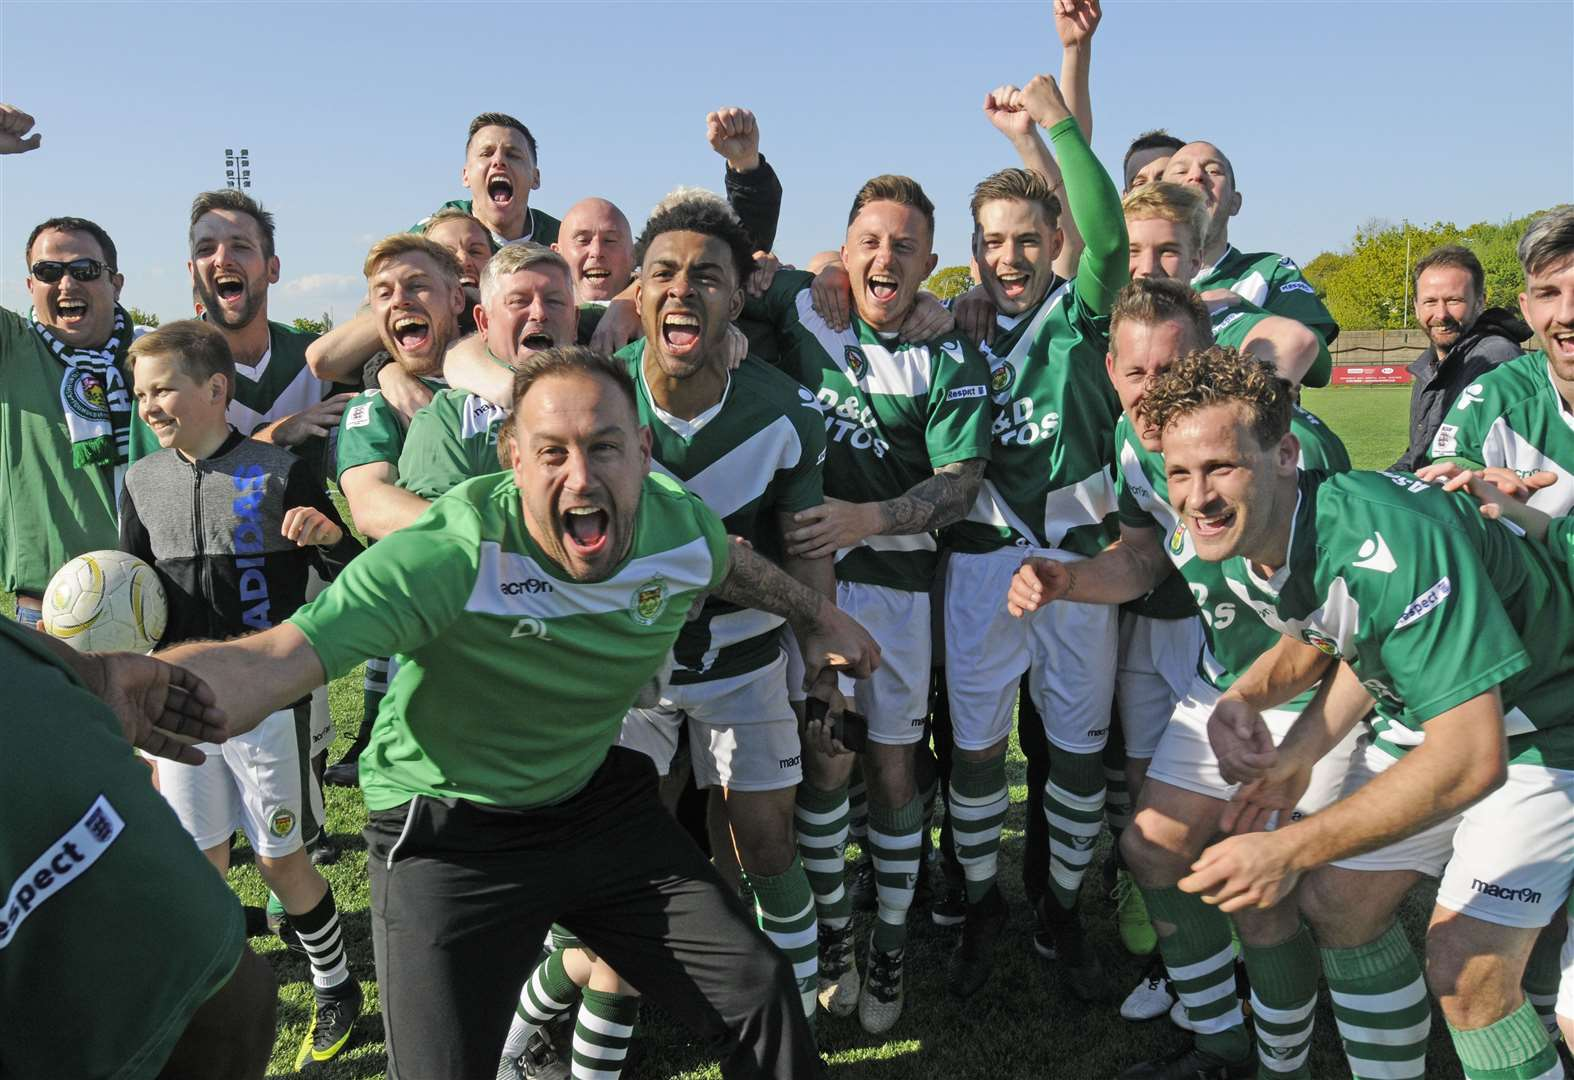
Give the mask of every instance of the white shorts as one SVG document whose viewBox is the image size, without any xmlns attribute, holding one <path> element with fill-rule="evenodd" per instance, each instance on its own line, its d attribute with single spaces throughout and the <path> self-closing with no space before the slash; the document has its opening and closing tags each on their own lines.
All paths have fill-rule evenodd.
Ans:
<svg viewBox="0 0 1574 1080">
<path fill-rule="evenodd" d="M 208 756 L 205 765 L 190 766 L 163 759 L 158 760 L 159 789 L 188 833 L 204 851 L 226 842 L 239 827 L 258 855 L 274 859 L 289 855 L 301 847 L 304 838 L 315 834 L 324 818 L 321 792 L 310 779 L 308 706 L 299 706 L 274 712 L 251 731 L 219 745 L 208 743 L 199 746 Z"/>
<path fill-rule="evenodd" d="M 1346 869 L 1371 872 L 1406 870 L 1418 872 L 1430 877 L 1439 877 L 1453 852 L 1453 837 L 1461 818 L 1456 815 L 1421 832 L 1365 854 L 1333 861 L 1330 865 Z M 1345 797 L 1357 791 L 1377 775 L 1394 765 L 1399 760 L 1373 745 L 1368 745 L 1351 760 L 1340 796 Z"/>
<path fill-rule="evenodd" d="M 766 791 L 795 786 L 802 779 L 801 750 L 798 729 L 786 688 L 787 657 L 779 654 L 777 660 L 757 672 L 687 685 L 668 685 L 657 707 L 630 709 L 623 723 L 617 745 L 641 751 L 652 759 L 663 777 L 668 773 L 685 725 L 689 736 L 689 751 L 697 787 L 722 787 L 739 791 Z"/>
<path fill-rule="evenodd" d="M 313 758 L 329 749 L 335 735 L 329 704 L 327 686 L 323 685 L 313 690 L 311 696 L 311 717 L 309 757 Z M 327 587 L 328 582 L 319 575 L 313 566 L 309 570 L 307 586 L 304 599 L 311 602 Z"/>
<path fill-rule="evenodd" d="M 1011 548 L 985 554 L 952 553 L 948 569 L 945 618 L 946 675 L 956 747 L 967 750 L 984 750 L 1008 737 L 1022 673 L 1028 673 L 1030 695 L 1042 718 L 1051 745 L 1070 753 L 1096 753 L 1106 744 L 1115 682 L 1119 610 L 1114 606 L 1055 601 L 1024 619 L 1013 618 L 1005 606 L 1011 580 L 1026 555 L 1080 561 L 1058 550 Z"/>
<path fill-rule="evenodd" d="M 1438 888 L 1437 903 L 1444 908 L 1498 925 L 1525 929 L 1543 927 L 1565 907 L 1574 873 L 1574 771 L 1529 764 L 1509 764 L 1505 784 L 1463 813 L 1453 839 L 1453 852 Z"/>
<path fill-rule="evenodd" d="M 1232 797 L 1238 785 L 1227 783 L 1220 773 L 1218 761 L 1208 737 L 1207 724 L 1221 692 L 1196 675 L 1189 690 L 1172 715 L 1146 772 L 1149 779 L 1227 802 Z M 1292 813 L 1292 820 L 1322 809 L 1341 797 L 1353 756 L 1358 758 L 1366 727 L 1358 725 L 1314 767 L 1308 788 Z M 1270 709 L 1262 715 L 1276 744 L 1283 739 L 1300 714 L 1294 710 Z"/>
<path fill-rule="evenodd" d="M 930 594 L 854 582 L 837 582 L 837 604 L 840 609 L 863 625 L 881 648 L 881 665 L 868 680 L 839 679 L 842 692 L 868 722 L 868 741 L 889 745 L 907 745 L 924 739 L 931 681 Z"/>
<path fill-rule="evenodd" d="M 1185 698 L 1196 676 L 1203 643 L 1202 624 L 1196 616 L 1179 619 L 1158 619 L 1122 611 L 1119 621 L 1119 654 L 1115 695 L 1128 758 L 1151 759 L 1178 703 Z"/>
<path fill-rule="evenodd" d="M 790 625 L 783 624 L 781 641 L 786 660 L 785 680 L 789 699 L 795 706 L 805 701 L 807 697 L 804 682 L 806 670 L 800 645 Z"/>
</svg>

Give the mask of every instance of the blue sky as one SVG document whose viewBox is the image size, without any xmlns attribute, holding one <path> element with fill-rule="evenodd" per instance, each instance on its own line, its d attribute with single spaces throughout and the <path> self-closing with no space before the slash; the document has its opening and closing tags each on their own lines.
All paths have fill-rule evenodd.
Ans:
<svg viewBox="0 0 1574 1080">
<path fill-rule="evenodd" d="M 916 176 L 937 203 L 941 265 L 966 260 L 968 195 L 975 180 L 1015 158 L 979 110 L 988 89 L 1060 67 L 1047 0 L 1024 3 L 303 4 L 37 4 L 0 2 L 0 98 L 37 116 L 42 149 L 0 161 L 0 304 L 26 309 L 22 249 L 30 226 L 52 214 L 85 215 L 105 225 L 120 247 L 126 301 L 172 319 L 190 311 L 184 228 L 191 195 L 223 183 L 223 149 L 246 146 L 253 156 L 254 191 L 276 214 L 283 279 L 271 295 L 273 317 L 350 313 L 363 293 L 359 261 L 370 243 L 457 196 L 468 119 L 493 108 L 522 117 L 539 138 L 543 184 L 531 203 L 556 214 L 591 193 L 613 199 L 637 225 L 664 192 L 681 183 L 720 187 L 721 162 L 704 142 L 704 113 L 723 104 L 750 106 L 760 117 L 763 147 L 787 189 L 777 251 L 792 262 L 839 242 L 850 198 L 864 178 L 885 171 Z M 1499 220 L 1574 197 L 1574 4 L 1552 3 L 1210 2 L 1107 0 L 1093 67 L 1094 150 L 1116 169 L 1129 137 L 1154 125 L 1218 143 L 1234 160 L 1245 203 L 1231 233 L 1241 245 L 1283 251 L 1303 260 L 1347 242 L 1356 226 L 1372 218 Z"/>
</svg>

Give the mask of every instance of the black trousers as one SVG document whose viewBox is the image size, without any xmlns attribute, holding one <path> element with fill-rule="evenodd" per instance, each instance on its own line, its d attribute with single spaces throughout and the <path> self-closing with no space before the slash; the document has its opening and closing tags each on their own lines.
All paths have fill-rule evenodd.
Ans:
<svg viewBox="0 0 1574 1080">
<path fill-rule="evenodd" d="M 614 747 L 586 788 L 561 805 L 519 811 L 422 796 L 397 809 L 373 813 L 366 829 L 375 957 L 391 1076 L 395 1080 L 470 1080 L 494 1075 L 515 1003 L 550 923 L 559 921 L 645 995 L 712 1045 L 727 1077 L 810 1077 L 818 1061 L 789 964 L 754 924 L 686 834 L 658 802 L 655 769 L 646 755 Z"/>
</svg>

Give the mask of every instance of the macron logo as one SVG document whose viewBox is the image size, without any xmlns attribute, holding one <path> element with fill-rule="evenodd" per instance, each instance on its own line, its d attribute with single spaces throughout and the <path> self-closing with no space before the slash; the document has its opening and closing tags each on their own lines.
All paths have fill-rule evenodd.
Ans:
<svg viewBox="0 0 1574 1080">
<path fill-rule="evenodd" d="M 1419 620 L 1441 604 L 1451 593 L 1451 582 L 1448 576 L 1444 577 L 1416 598 L 1403 612 L 1395 625 L 1395 630 L 1401 629 Z"/>
<path fill-rule="evenodd" d="M 1397 569 L 1397 564 L 1380 533 L 1374 533 L 1373 537 L 1364 542 L 1358 553 L 1359 558 L 1353 565 L 1357 567 L 1376 571 L 1382 573 L 1391 573 Z"/>
</svg>

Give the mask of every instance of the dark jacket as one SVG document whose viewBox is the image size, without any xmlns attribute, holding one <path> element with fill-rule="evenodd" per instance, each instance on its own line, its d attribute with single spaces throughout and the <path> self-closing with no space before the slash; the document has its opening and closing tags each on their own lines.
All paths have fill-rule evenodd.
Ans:
<svg viewBox="0 0 1574 1080">
<path fill-rule="evenodd" d="M 1483 311 L 1469 331 L 1458 340 L 1439 364 L 1436 360 L 1435 346 L 1428 346 L 1408 368 L 1413 377 L 1410 417 L 1410 439 L 1408 448 L 1394 466 L 1394 470 L 1413 471 L 1426 462 L 1431 444 L 1444 416 L 1452 406 L 1460 391 L 1475 381 L 1489 368 L 1522 355 L 1521 344 L 1532 336 L 1531 328 L 1516 315 L 1504 308 L 1489 308 Z"/>
<path fill-rule="evenodd" d="M 303 604 L 312 566 L 327 579 L 360 547 L 346 532 L 346 540 L 334 549 L 299 547 L 281 533 L 285 511 L 296 506 L 314 506 L 342 527 L 341 519 L 309 464 L 289 451 L 233 432 L 214 455 L 191 463 L 173 449 L 163 449 L 134 463 L 127 471 L 120 508 L 120 549 L 147 561 L 159 575 L 168 599 L 168 620 L 162 643 L 166 646 L 187 640 L 232 638 L 279 624 Z"/>
</svg>

